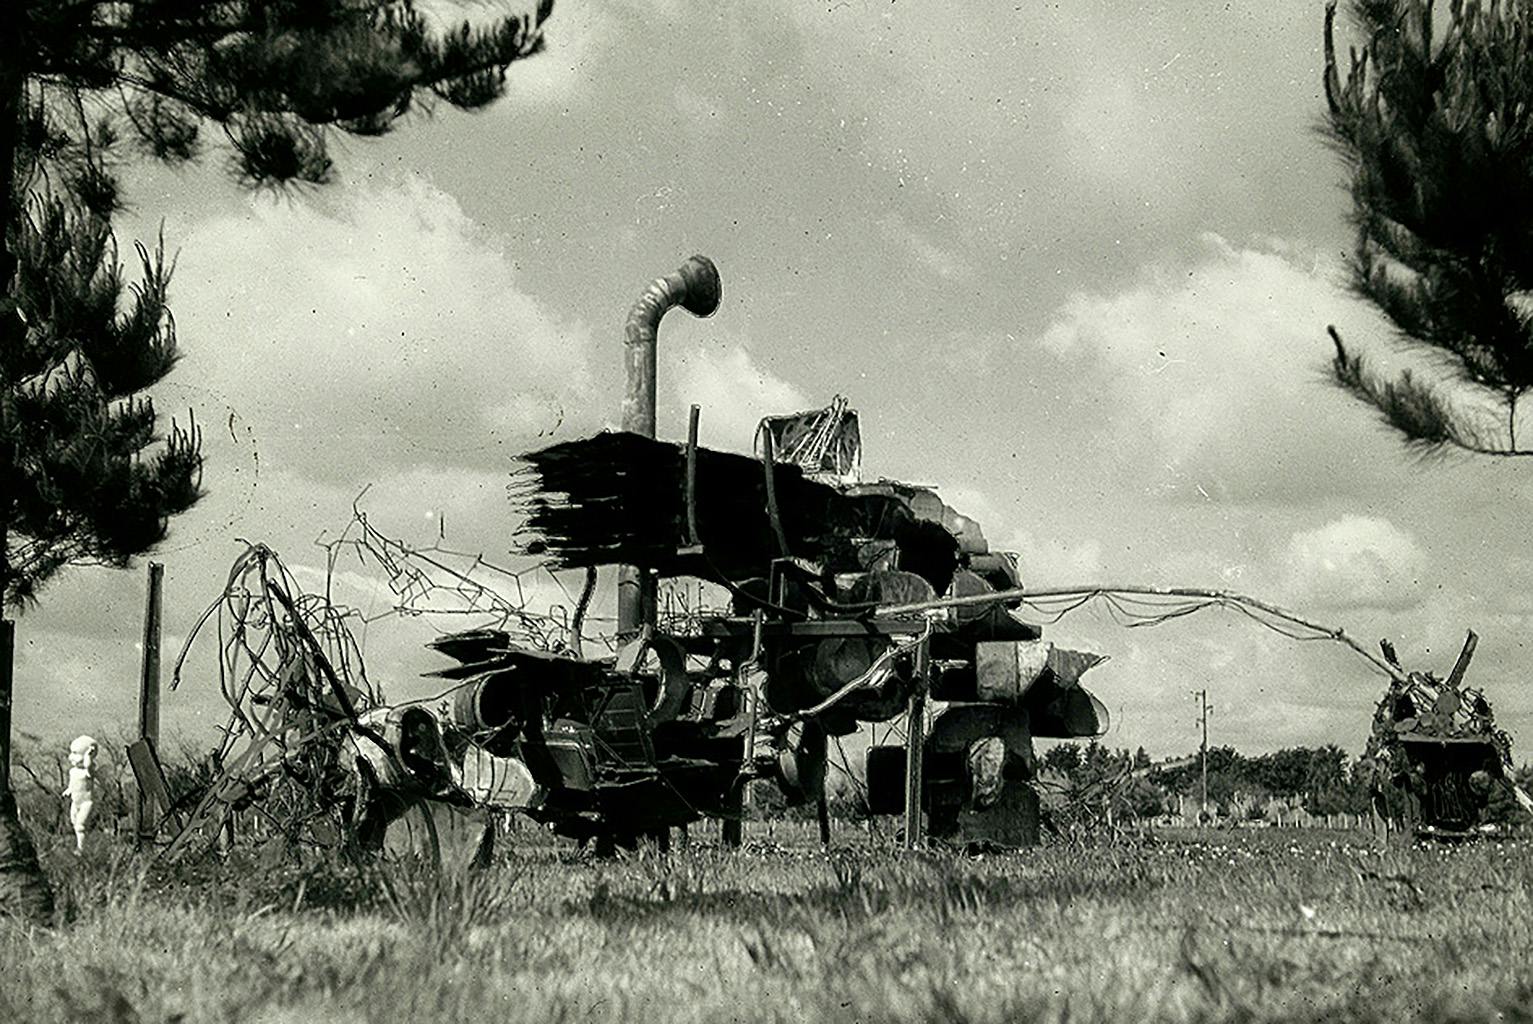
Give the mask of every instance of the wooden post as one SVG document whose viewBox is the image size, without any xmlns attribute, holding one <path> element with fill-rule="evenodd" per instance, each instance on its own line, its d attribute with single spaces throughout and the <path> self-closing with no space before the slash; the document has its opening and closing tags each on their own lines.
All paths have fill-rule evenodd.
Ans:
<svg viewBox="0 0 1533 1024">
<path fill-rule="evenodd" d="M 909 699 L 907 718 L 905 832 L 905 848 L 912 851 L 922 846 L 922 821 L 924 720 L 929 668 L 929 648 L 926 639 L 917 646 L 916 661 L 917 690 Z"/>
<path fill-rule="evenodd" d="M 150 562 L 148 568 L 148 590 L 144 625 L 142 670 L 139 697 L 139 736 L 150 743 L 153 750 L 158 753 L 160 719 L 161 623 L 163 563 Z M 140 788 L 136 805 L 135 834 L 139 845 L 152 836 L 156 810 L 149 796 Z"/>
<path fill-rule="evenodd" d="M 0 620 L 0 800 L 10 791 L 10 764 L 12 753 L 12 740 L 11 729 L 14 671 L 14 639 L 15 622 L 8 620 Z"/>
<path fill-rule="evenodd" d="M 689 553 L 701 552 L 697 523 L 696 482 L 700 405 L 694 404 L 690 406 L 687 444 L 685 458 L 685 522 L 686 542 L 683 549 Z"/>
</svg>

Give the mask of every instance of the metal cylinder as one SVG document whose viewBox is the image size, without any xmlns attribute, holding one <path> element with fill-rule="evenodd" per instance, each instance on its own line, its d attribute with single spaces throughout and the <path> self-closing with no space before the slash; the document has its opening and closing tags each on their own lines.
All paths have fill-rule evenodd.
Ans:
<svg viewBox="0 0 1533 1024">
<path fill-rule="evenodd" d="M 708 317 L 716 311 L 721 297 L 721 283 L 717 267 L 706 256 L 694 255 L 674 272 L 651 282 L 629 312 L 625 325 L 627 387 L 622 409 L 621 429 L 648 437 L 655 437 L 656 368 L 655 344 L 660 321 L 670 308 L 679 305 L 697 317 Z"/>
<path fill-rule="evenodd" d="M 471 681 L 457 690 L 453 700 L 451 716 L 452 724 L 482 742 L 492 734 L 507 727 L 515 721 L 518 708 L 516 700 L 515 682 L 504 673 L 493 673 Z"/>
<path fill-rule="evenodd" d="M 621 429 L 653 439 L 656 431 L 656 361 L 655 346 L 659 323 L 667 311 L 678 304 L 697 317 L 708 317 L 716 311 L 721 297 L 721 283 L 717 267 L 705 256 L 695 254 L 673 273 L 653 280 L 630 310 L 625 325 L 626 391 L 622 406 Z M 630 633 L 655 620 L 655 583 L 639 567 L 621 566 L 618 581 L 618 633 Z"/>
</svg>

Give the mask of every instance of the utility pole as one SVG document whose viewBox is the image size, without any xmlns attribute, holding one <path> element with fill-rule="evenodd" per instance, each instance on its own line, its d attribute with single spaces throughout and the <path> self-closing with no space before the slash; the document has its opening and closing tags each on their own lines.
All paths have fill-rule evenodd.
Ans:
<svg viewBox="0 0 1533 1024">
<path fill-rule="evenodd" d="M 1208 812 L 1208 719 L 1211 709 L 1208 701 L 1206 688 L 1192 692 L 1199 702 L 1199 718 L 1201 734 L 1200 753 L 1201 792 L 1200 807 L 1200 824 L 1207 818 Z"/>
</svg>

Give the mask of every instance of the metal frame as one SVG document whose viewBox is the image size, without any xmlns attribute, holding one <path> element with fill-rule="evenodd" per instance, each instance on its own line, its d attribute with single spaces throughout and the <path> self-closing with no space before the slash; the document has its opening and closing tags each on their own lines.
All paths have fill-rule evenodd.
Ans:
<svg viewBox="0 0 1533 1024">
<path fill-rule="evenodd" d="M 751 617 L 717 618 L 703 622 L 700 636 L 676 639 L 700 648 L 720 639 L 752 641 L 752 651 L 758 651 L 762 639 L 793 637 L 817 638 L 855 636 L 908 637 L 928 632 L 935 633 L 948 632 L 951 627 L 946 620 L 912 616 L 794 622 L 768 621 L 759 613 Z M 923 765 L 927 696 L 931 687 L 930 636 L 917 643 L 915 671 L 917 690 L 910 698 L 905 713 L 907 722 L 904 848 L 911 851 L 924 845 L 924 796 Z M 754 739 L 760 710 L 753 693 L 747 695 L 751 713 L 750 736 Z"/>
</svg>

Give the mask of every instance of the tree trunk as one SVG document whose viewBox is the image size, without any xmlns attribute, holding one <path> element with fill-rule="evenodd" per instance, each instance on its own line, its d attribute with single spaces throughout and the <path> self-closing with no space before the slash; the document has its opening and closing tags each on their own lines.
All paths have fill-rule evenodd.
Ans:
<svg viewBox="0 0 1533 1024">
<path fill-rule="evenodd" d="M 10 724 L 14 673 L 14 623 L 4 618 L 6 591 L 12 579 L 8 548 L 8 527 L 11 511 L 9 478 L 15 461 L 11 445 L 10 394 L 0 392 L 0 481 L 6 481 L 4 501 L 0 501 L 0 913 L 39 923 L 51 922 L 53 907 L 52 893 L 30 839 L 20 823 L 16 802 L 10 787 L 11 736 Z M 0 51 L 8 55 L 0 74 L 0 301 L 11 297 L 16 262 L 10 248 L 19 208 L 14 196 L 14 161 L 25 86 L 25 73 L 18 67 L 24 48 L 20 46 L 19 11 L 10 10 L 0 24 Z M 8 302 L 0 302 L 0 318 L 11 318 L 13 323 L 0 323 L 0 345 L 17 324 Z M 0 381 L 0 387 L 10 389 L 12 381 Z"/>
<path fill-rule="evenodd" d="M 38 924 L 50 924 L 53 914 L 53 897 L 48 881 L 40 866 L 34 846 L 20 822 L 16 802 L 10 787 L 10 762 L 11 756 L 10 711 L 13 679 L 14 623 L 0 619 L 0 913 Z"/>
<path fill-rule="evenodd" d="M 32 842 L 19 821 L 16 802 L 8 788 L 0 794 L 0 915 L 11 916 L 36 924 L 50 924 L 53 917 L 53 895 L 46 876 L 42 871 Z"/>
</svg>

